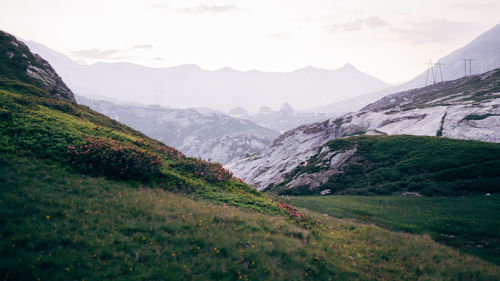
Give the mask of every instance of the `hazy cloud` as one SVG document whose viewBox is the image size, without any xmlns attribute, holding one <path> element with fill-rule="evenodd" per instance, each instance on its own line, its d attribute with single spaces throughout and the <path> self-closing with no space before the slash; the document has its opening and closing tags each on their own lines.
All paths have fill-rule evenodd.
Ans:
<svg viewBox="0 0 500 281">
<path fill-rule="evenodd" d="M 186 13 L 210 13 L 214 14 L 228 12 L 239 11 L 240 9 L 236 6 L 228 4 L 225 4 L 221 5 L 201 5 L 194 7 L 186 7 L 179 10 L 180 11 Z"/>
<path fill-rule="evenodd" d="M 160 57 L 156 57 L 154 58 L 153 59 L 153 60 L 158 61 L 166 61 L 166 59 Z"/>
<path fill-rule="evenodd" d="M 469 11 L 472 10 L 477 11 L 481 11 L 487 9 L 496 9 L 500 6 L 500 2 L 497 1 L 499 0 L 476 0 L 474 1 L 461 1 L 450 3 L 449 6 L 450 8 Z"/>
<path fill-rule="evenodd" d="M 352 21 L 329 25 L 326 27 L 329 32 L 345 31 L 350 32 L 355 31 L 359 31 L 365 28 L 375 29 L 383 27 L 390 26 L 390 24 L 384 20 L 378 17 L 372 16 L 374 17 L 363 18 L 359 18 Z"/>
<path fill-rule="evenodd" d="M 268 34 L 267 37 L 268 38 L 276 40 L 285 40 L 290 38 L 291 36 L 291 34 L 289 33 L 271 33 L 273 34 Z"/>
<path fill-rule="evenodd" d="M 102 50 L 95 48 L 93 49 L 81 50 L 73 51 L 72 54 L 78 57 L 88 59 L 115 59 L 118 57 L 114 56 L 120 52 L 121 51 L 112 49 L 106 50 Z M 119 57 L 122 58 L 124 57 Z"/>
<path fill-rule="evenodd" d="M 340 32 L 338 31 L 351 32 L 366 30 L 383 29 L 389 33 L 391 33 L 401 40 L 414 44 L 432 43 L 441 44 L 451 44 L 456 42 L 463 37 L 468 37 L 482 30 L 481 26 L 477 23 L 452 21 L 439 19 L 426 21 L 409 21 L 403 24 L 392 24 L 378 17 L 373 16 L 366 18 L 358 18 L 351 21 L 329 25 L 325 28 L 330 32 Z"/>
<path fill-rule="evenodd" d="M 131 48 L 138 49 L 149 49 L 154 47 L 150 44 L 144 44 L 142 45 L 136 45 Z"/>
<path fill-rule="evenodd" d="M 167 5 L 163 3 L 154 3 L 150 5 L 151 8 L 158 9 L 163 9 L 167 8 Z"/>
<path fill-rule="evenodd" d="M 447 44 L 454 43 L 462 37 L 468 37 L 481 30 L 483 30 L 479 24 L 470 22 L 460 22 L 444 20 L 431 20 L 433 21 L 410 22 L 407 27 L 403 28 L 392 26 L 390 30 L 399 36 L 399 38 L 414 44 L 430 43 Z"/>
<path fill-rule="evenodd" d="M 386 21 L 378 17 L 372 16 L 374 17 L 369 17 L 364 20 L 364 23 L 366 27 L 373 28 L 377 28 L 389 26 L 391 25 Z"/>
</svg>

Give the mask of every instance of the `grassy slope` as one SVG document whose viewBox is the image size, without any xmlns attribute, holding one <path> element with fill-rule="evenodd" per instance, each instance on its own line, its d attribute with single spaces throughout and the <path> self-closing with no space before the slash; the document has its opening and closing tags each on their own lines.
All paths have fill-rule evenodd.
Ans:
<svg viewBox="0 0 500 281">
<path fill-rule="evenodd" d="M 500 273 L 497 266 L 437 244 L 427 237 L 394 233 L 378 228 L 321 217 L 322 223 L 297 224 L 266 197 L 234 179 L 211 184 L 192 171 L 193 159 L 171 156 L 162 152 L 163 145 L 85 107 L 46 98 L 42 95 L 32 96 L 31 86 L 16 82 L 3 85 L 0 91 L 0 174 L 0 276 L 7 280 L 97 280 L 108 279 L 131 280 L 183 280 L 206 279 L 229 280 L 238 279 L 261 280 L 299 280 L 308 279 L 367 280 L 386 279 L 397 280 L 422 278 L 440 280 L 494 280 Z M 65 160 L 66 147 L 73 144 L 80 145 L 88 135 L 101 138 L 111 138 L 157 155 L 170 167 L 148 181 L 122 180 L 83 175 L 78 168 L 71 168 Z M 311 222 L 318 215 L 308 213 Z"/>
<path fill-rule="evenodd" d="M 415 191 L 430 196 L 453 195 L 460 195 L 478 192 L 500 192 L 500 144 L 432 137 L 426 137 L 403 135 L 394 136 L 360 136 L 334 140 L 324 144 L 334 150 L 343 151 L 357 146 L 357 151 L 353 158 L 342 169 L 342 173 L 335 174 L 324 184 L 314 190 L 310 190 L 306 187 L 289 190 L 284 189 L 284 185 L 294 176 L 301 173 L 312 173 L 320 171 L 320 164 L 317 155 L 312 157 L 306 166 L 297 168 L 288 175 L 288 179 L 273 190 L 285 194 L 317 194 L 324 189 L 329 189 L 335 194 L 370 195 L 400 193 L 404 191 Z"/>
<path fill-rule="evenodd" d="M 488 196 L 477 196 L 446 198 L 419 198 L 397 197 L 327 196 L 288 197 L 288 201 L 301 207 L 342 218 L 354 218 L 360 221 L 375 223 L 386 228 L 408 232 L 429 234 L 434 239 L 491 261 L 500 264 L 500 200 L 500 196 L 496 195 Z"/>
<path fill-rule="evenodd" d="M 207 182 L 205 177 L 194 175 L 196 163 L 195 159 L 185 157 L 172 156 L 162 151 L 166 146 L 154 140 L 149 139 L 140 133 L 103 115 L 95 112 L 84 106 L 78 106 L 62 100 L 56 101 L 49 98 L 25 95 L 25 92 L 31 92 L 29 85 L 18 83 L 15 87 L 11 87 L 7 90 L 0 90 L 0 101 L 3 107 L 0 111 L 0 138 L 1 150 L 8 152 L 15 152 L 19 155 L 53 160 L 63 164 L 67 159 L 67 146 L 72 145 L 80 146 L 84 144 L 87 137 L 106 139 L 112 138 L 122 144 L 135 147 L 139 150 L 153 153 L 159 156 L 168 169 L 163 169 L 160 176 L 152 181 L 166 189 L 175 190 L 181 189 L 187 192 L 192 192 L 199 196 L 223 200 L 233 203 L 238 202 L 249 208 L 262 209 L 273 208 L 262 196 L 251 188 L 234 180 L 225 181 L 217 184 L 211 184 Z M 20 91 L 23 95 L 14 93 Z"/>
<path fill-rule="evenodd" d="M 2 228 L 0 272 L 16 277 L 10 279 L 25 280 L 40 278 L 44 280 L 105 280 L 109 279 L 126 280 L 235 280 L 241 275 L 243 279 L 276 279 L 291 280 L 311 270 L 315 276 L 325 278 L 337 276 L 335 264 L 322 265 L 327 262 L 322 258 L 314 258 L 326 254 L 318 247 L 308 247 L 315 239 L 310 232 L 287 222 L 285 217 L 264 215 L 213 204 L 148 186 L 132 186 L 127 183 L 72 174 L 56 165 L 38 161 L 30 164 L 26 158 L 3 159 L 1 168 L 3 188 L 0 197 L 1 222 Z"/>
<path fill-rule="evenodd" d="M 285 216 L 268 215 L 214 204 L 204 200 L 195 200 L 188 196 L 148 186 L 133 186 L 128 183 L 70 173 L 59 165 L 45 161 L 14 157 L 1 157 L 0 172 L 4 175 L 0 180 L 1 237 L 0 242 L 0 275 L 7 280 L 119 280 L 232 280 L 236 279 L 249 280 L 330 280 L 399 280 L 495 280 L 500 274 L 499 267 L 437 244 L 428 237 L 391 232 L 380 228 L 322 217 L 322 224 L 309 229 L 295 225 Z"/>
</svg>

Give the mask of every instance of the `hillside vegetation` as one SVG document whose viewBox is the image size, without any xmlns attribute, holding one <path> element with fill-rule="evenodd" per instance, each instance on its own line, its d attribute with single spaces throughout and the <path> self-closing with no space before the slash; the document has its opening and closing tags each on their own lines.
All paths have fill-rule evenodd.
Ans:
<svg viewBox="0 0 500 281">
<path fill-rule="evenodd" d="M 232 203 L 240 203 L 250 208 L 273 208 L 262 195 L 234 178 L 219 164 L 206 162 L 198 159 L 185 157 L 181 152 L 146 137 L 140 133 L 86 107 L 74 104 L 64 100 L 58 100 L 43 96 L 44 91 L 40 89 L 36 92 L 40 96 L 23 94 L 31 93 L 32 86 L 10 80 L 9 90 L 0 90 L 0 101 L 3 106 L 0 112 L 1 125 L 0 129 L 1 135 L 0 142 L 2 151 L 14 153 L 18 155 L 46 159 L 58 162 L 76 171 L 95 176 L 107 176 L 114 179 L 130 180 L 148 182 L 168 190 L 179 190 L 195 194 L 207 198 L 216 198 Z M 13 91 L 23 92 L 19 95 Z M 5 84 L 0 86 L 6 88 Z"/>
<path fill-rule="evenodd" d="M 147 184 L 143 185 L 97 177 L 90 177 L 71 172 L 57 164 L 46 161 L 2 155 L 1 163 L 0 222 L 0 276 L 6 280 L 233 280 L 372 280 L 414 280 L 421 278 L 428 280 L 495 280 L 500 274 L 499 267 L 438 244 L 426 236 L 401 234 L 366 225 L 319 216 L 306 211 L 302 212 L 314 223 L 307 226 L 297 222 L 288 215 L 270 215 L 195 199 L 182 193 L 174 193 Z"/>
<path fill-rule="evenodd" d="M 403 135 L 394 136 L 359 136 L 333 140 L 327 143 L 318 150 L 317 154 L 310 158 L 306 164 L 299 166 L 287 175 L 284 182 L 269 189 L 280 194 L 295 195 L 316 194 L 328 188 L 332 194 L 377 195 L 399 194 L 407 191 L 420 193 L 427 196 L 458 195 L 477 193 L 496 192 L 500 191 L 500 144 L 450 139 L 446 138 Z M 285 187 L 289 182 L 301 176 L 306 176 L 320 181 L 326 170 L 331 172 L 321 183 L 314 187 L 304 185 L 291 188 Z M 335 156 L 347 152 L 353 154 L 333 168 L 330 163 Z"/>
</svg>

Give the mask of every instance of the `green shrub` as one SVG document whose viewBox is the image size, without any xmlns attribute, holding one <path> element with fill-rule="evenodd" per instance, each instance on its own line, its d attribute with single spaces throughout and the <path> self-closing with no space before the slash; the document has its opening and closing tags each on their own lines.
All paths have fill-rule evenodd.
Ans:
<svg viewBox="0 0 500 281">
<path fill-rule="evenodd" d="M 67 159 L 71 166 L 88 174 L 108 176 L 113 178 L 124 179 L 147 180 L 160 175 L 163 166 L 160 158 L 150 152 L 141 150 L 132 145 L 125 145 L 111 138 L 107 139 L 93 139 L 89 137 L 86 139 L 86 143 L 80 146 L 68 146 L 66 151 Z"/>
<path fill-rule="evenodd" d="M 232 177 L 232 173 L 229 171 L 223 168 L 221 164 L 217 163 L 210 163 L 202 160 L 198 158 L 183 158 L 178 161 L 172 165 L 173 168 L 187 172 L 210 183 L 228 182 Z"/>
<path fill-rule="evenodd" d="M 354 147 L 354 142 L 353 142 L 349 139 L 338 139 L 327 143 L 326 145 L 333 151 L 345 151 Z"/>
</svg>

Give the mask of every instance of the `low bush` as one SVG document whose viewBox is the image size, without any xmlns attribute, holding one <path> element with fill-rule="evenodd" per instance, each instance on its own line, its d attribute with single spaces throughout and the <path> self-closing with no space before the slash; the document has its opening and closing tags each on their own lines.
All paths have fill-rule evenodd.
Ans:
<svg viewBox="0 0 500 281">
<path fill-rule="evenodd" d="M 228 182 L 232 177 L 232 173 L 229 171 L 223 168 L 221 164 L 217 163 L 210 163 L 202 160 L 198 158 L 184 158 L 179 161 L 173 165 L 176 169 L 185 171 L 198 177 L 210 183 Z"/>
<path fill-rule="evenodd" d="M 167 168 L 162 163 L 160 158 L 150 152 L 138 149 L 135 145 L 125 145 L 111 138 L 105 139 L 95 139 L 88 137 L 85 144 L 78 146 L 68 146 L 66 151 L 67 157 L 67 161 L 75 168 L 89 174 L 107 176 L 120 179 L 128 179 L 149 180 L 153 177 L 160 175 L 162 168 Z"/>
</svg>

